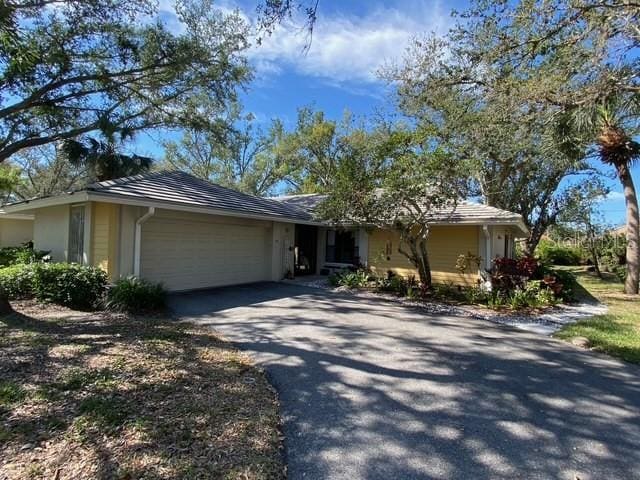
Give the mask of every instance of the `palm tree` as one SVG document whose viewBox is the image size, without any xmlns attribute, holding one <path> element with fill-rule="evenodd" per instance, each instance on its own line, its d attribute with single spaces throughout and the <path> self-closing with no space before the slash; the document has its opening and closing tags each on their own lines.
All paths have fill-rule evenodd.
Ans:
<svg viewBox="0 0 640 480">
<path fill-rule="evenodd" d="M 622 186 L 626 205 L 626 226 L 627 248 L 626 255 L 627 271 L 624 290 L 627 294 L 639 294 L 640 262 L 640 250 L 639 213 L 638 200 L 630 168 L 640 157 L 640 144 L 632 138 L 640 132 L 640 98 L 636 95 L 610 97 L 606 98 L 589 107 L 576 107 L 567 112 L 560 123 L 565 143 L 572 143 L 581 138 L 590 144 L 595 145 L 597 157 L 605 164 L 613 167 Z M 566 132 L 574 132 L 570 137 L 566 137 Z"/>
</svg>

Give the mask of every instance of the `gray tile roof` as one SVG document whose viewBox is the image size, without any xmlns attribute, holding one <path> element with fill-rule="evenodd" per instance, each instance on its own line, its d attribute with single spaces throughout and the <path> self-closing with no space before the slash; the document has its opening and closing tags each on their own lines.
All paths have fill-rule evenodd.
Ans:
<svg viewBox="0 0 640 480">
<path fill-rule="evenodd" d="M 464 200 L 457 203 L 455 207 L 439 209 L 433 213 L 432 221 L 469 223 L 481 223 L 485 222 L 489 223 L 504 222 L 508 223 L 522 221 L 521 215 L 512 212 L 483 204 L 468 201 Z M 294 195 L 275 197 L 273 198 L 287 205 L 295 206 L 303 209 L 312 214 L 318 206 L 327 196 L 320 194 L 306 194 L 304 195 Z"/>
<path fill-rule="evenodd" d="M 302 194 L 300 195 L 293 195 L 273 197 L 271 198 L 284 204 L 296 207 L 304 210 L 311 214 L 313 214 L 320 203 L 326 199 L 328 195 L 320 194 Z"/>
<path fill-rule="evenodd" d="M 194 207 L 200 207 L 284 219 L 304 221 L 312 220 L 311 214 L 306 210 L 271 199 L 246 194 L 205 181 L 183 172 L 175 171 L 162 171 L 91 184 L 87 187 L 88 191 L 100 194 L 115 195 L 126 198 L 150 200 Z"/>
</svg>

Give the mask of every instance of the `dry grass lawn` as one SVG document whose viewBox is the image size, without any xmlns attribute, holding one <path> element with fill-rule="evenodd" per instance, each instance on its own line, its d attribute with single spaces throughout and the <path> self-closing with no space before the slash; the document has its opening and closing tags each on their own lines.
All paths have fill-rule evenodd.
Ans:
<svg viewBox="0 0 640 480">
<path fill-rule="evenodd" d="M 262 372 L 254 367 L 249 359 L 206 329 L 161 320 L 76 312 L 58 307 L 43 307 L 26 302 L 13 305 L 19 313 L 0 319 L 0 479 L 260 479 L 284 479 L 277 397 Z"/>
</svg>

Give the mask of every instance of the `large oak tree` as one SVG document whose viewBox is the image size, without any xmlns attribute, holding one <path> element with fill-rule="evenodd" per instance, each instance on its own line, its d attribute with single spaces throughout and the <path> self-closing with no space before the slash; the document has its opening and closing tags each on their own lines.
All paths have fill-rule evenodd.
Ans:
<svg viewBox="0 0 640 480">
<path fill-rule="evenodd" d="M 206 0 L 177 0 L 176 12 L 184 27 L 184 33 L 175 33 L 153 18 L 154 4 L 146 0 L 89 0 L 85 1 L 23 0 L 1 0 L 0 7 L 3 15 L 0 24 L 0 162 L 25 149 L 76 137 L 91 132 L 100 132 L 109 138 L 119 133 L 125 136 L 149 128 L 195 125 L 206 120 L 201 117 L 195 95 L 204 93 L 219 104 L 221 111 L 235 97 L 236 88 L 248 78 L 249 72 L 242 52 L 247 46 L 247 27 L 238 16 L 224 14 Z"/>
</svg>

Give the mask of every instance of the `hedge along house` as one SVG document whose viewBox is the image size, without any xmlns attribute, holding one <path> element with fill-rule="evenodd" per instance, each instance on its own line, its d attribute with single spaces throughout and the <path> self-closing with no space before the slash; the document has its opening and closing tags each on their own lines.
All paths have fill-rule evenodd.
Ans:
<svg viewBox="0 0 640 480">
<path fill-rule="evenodd" d="M 107 271 L 111 280 L 131 275 L 163 283 L 168 290 L 179 291 L 265 281 L 276 281 L 296 275 L 325 273 L 353 265 L 366 265 L 379 272 L 391 270 L 403 275 L 413 274 L 411 266 L 397 250 L 397 235 L 392 231 L 355 227 L 347 229 L 335 228 L 315 218 L 312 212 L 322 199 L 319 195 L 269 198 L 251 196 L 201 180 L 182 172 L 159 172 L 93 184 L 83 190 L 11 204 L 5 207 L 7 214 L 33 215 L 33 239 L 35 248 L 50 251 L 53 261 L 65 261 L 97 266 Z M 458 255 L 471 252 L 484 258 L 487 266 L 493 257 L 512 254 L 513 239 L 526 231 L 518 215 L 488 207 L 465 203 L 445 223 L 433 227 L 429 245 L 434 281 L 471 284 L 479 278 L 479 271 L 462 276 L 454 269 Z"/>
</svg>

